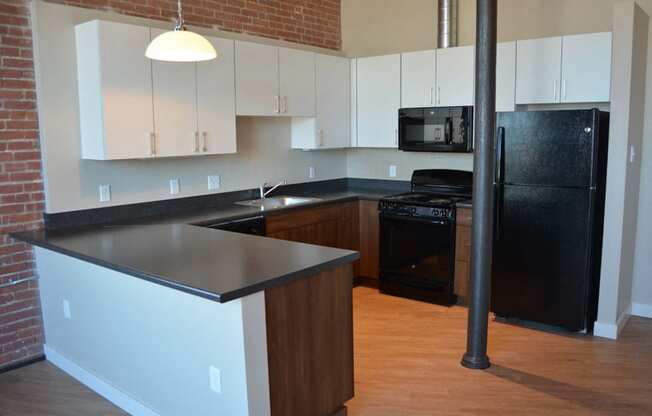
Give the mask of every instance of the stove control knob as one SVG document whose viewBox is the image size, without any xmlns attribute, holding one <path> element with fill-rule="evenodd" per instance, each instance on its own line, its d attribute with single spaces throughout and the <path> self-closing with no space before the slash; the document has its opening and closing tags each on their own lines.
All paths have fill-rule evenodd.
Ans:
<svg viewBox="0 0 652 416">
<path fill-rule="evenodd" d="M 410 213 L 413 214 L 417 213 L 416 212 L 416 208 L 415 207 L 411 207 L 410 209 Z"/>
</svg>

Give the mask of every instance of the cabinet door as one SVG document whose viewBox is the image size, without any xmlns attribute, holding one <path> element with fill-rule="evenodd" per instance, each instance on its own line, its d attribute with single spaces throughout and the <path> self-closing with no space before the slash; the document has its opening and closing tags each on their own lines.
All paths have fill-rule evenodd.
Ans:
<svg viewBox="0 0 652 416">
<path fill-rule="evenodd" d="M 356 148 L 358 139 L 357 136 L 357 117 L 358 119 L 357 110 L 357 59 L 351 59 L 350 62 L 350 134 L 351 146 Z"/>
<path fill-rule="evenodd" d="M 373 201 L 363 200 L 359 202 L 359 232 L 360 270 L 359 272 L 360 276 L 375 278 L 379 278 L 379 224 L 378 201 Z"/>
<path fill-rule="evenodd" d="M 318 147 L 325 148 L 342 148 L 351 146 L 350 133 L 350 61 L 346 58 L 319 54 L 316 59 L 317 114 L 317 129 Z"/>
<path fill-rule="evenodd" d="M 436 70 L 436 50 L 421 51 L 401 54 L 401 108 L 428 107 L 434 105 L 435 74 Z"/>
<path fill-rule="evenodd" d="M 200 154 L 213 154 L 232 153 L 236 152 L 235 99 L 234 48 L 234 41 L 225 39 L 208 38 L 219 53 L 219 58 L 215 60 L 197 63 L 197 120 L 200 137 Z"/>
<path fill-rule="evenodd" d="M 163 62 L 152 60 L 153 86 L 154 122 L 156 133 L 156 156 L 184 156 L 198 154 L 200 149 L 197 128 L 196 83 L 196 64 L 192 63 Z M 157 29 L 152 29 L 152 38 L 164 32 Z"/>
<path fill-rule="evenodd" d="M 283 115 L 292 116 L 314 117 L 316 104 L 315 95 L 315 53 L 285 48 L 278 48 L 279 76 L 280 113 Z"/>
<path fill-rule="evenodd" d="M 562 55 L 562 78 L 561 101 L 565 103 L 598 102 L 610 102 L 610 96 L 612 56 L 612 32 L 605 32 L 568 36 L 563 36 Z"/>
<path fill-rule="evenodd" d="M 474 104 L 474 46 L 466 46 L 460 47 L 441 49 L 437 49 L 436 66 L 436 76 L 437 80 L 436 97 L 436 106 L 468 106 Z"/>
<path fill-rule="evenodd" d="M 508 42 L 506 43 L 498 43 L 497 48 L 496 79 L 496 111 L 515 111 L 516 52 L 516 42 Z"/>
<path fill-rule="evenodd" d="M 400 54 L 380 56 L 357 59 L 357 77 L 358 147 L 398 148 L 398 110 L 400 106 Z"/>
<path fill-rule="evenodd" d="M 278 84 L 279 80 L 278 69 L 278 48 L 272 46 L 240 41 L 235 41 L 236 99 L 236 115 L 277 115 L 279 110 L 279 91 Z"/>
<path fill-rule="evenodd" d="M 96 20 L 75 26 L 80 111 L 80 125 L 82 144 L 82 157 L 88 159 L 106 160 L 115 159 L 144 158 L 150 156 L 150 137 L 154 130 L 153 121 L 151 63 L 143 54 L 150 40 L 150 28 Z"/>
<path fill-rule="evenodd" d="M 536 104 L 555 103 L 559 102 L 560 79 L 561 75 L 562 37 L 553 37 L 531 40 L 517 41 L 516 104 Z"/>
</svg>

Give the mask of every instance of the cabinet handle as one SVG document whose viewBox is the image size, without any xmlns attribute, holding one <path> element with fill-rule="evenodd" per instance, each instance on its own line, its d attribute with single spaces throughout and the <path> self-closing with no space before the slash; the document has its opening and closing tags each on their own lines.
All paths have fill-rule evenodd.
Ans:
<svg viewBox="0 0 652 416">
<path fill-rule="evenodd" d="M 394 132 L 394 137 L 395 135 L 394 139 L 395 139 L 394 141 L 396 146 L 398 146 L 398 140 L 399 142 L 398 133 L 398 129 L 395 129 Z"/>
<path fill-rule="evenodd" d="M 437 86 L 437 104 L 440 104 L 441 102 L 441 91 L 440 86 Z"/>
<path fill-rule="evenodd" d="M 281 112 L 283 113 L 287 113 L 287 100 L 288 102 L 287 96 L 283 96 L 282 101 Z"/>
<path fill-rule="evenodd" d="M 199 151 L 199 133 L 200 132 L 196 131 L 192 134 L 194 135 L 193 152 L 196 153 Z"/>
<path fill-rule="evenodd" d="M 156 133 L 154 132 L 150 132 L 150 155 L 155 157 L 157 149 L 156 148 Z"/>
<path fill-rule="evenodd" d="M 207 144 L 207 134 L 209 134 L 205 131 L 203 132 L 202 133 L 202 150 L 203 152 L 207 152 L 208 151 Z"/>
<path fill-rule="evenodd" d="M 274 113 L 278 113 L 280 112 L 279 107 L 280 96 L 274 96 Z"/>
<path fill-rule="evenodd" d="M 554 80 L 553 83 L 553 102 L 556 102 L 557 100 L 557 80 Z"/>
<path fill-rule="evenodd" d="M 562 82 L 562 94 L 563 100 L 566 100 L 567 96 L 567 81 L 564 79 Z"/>
<path fill-rule="evenodd" d="M 324 134 L 323 129 L 319 129 L 318 132 L 318 147 L 322 147 L 324 143 Z"/>
<path fill-rule="evenodd" d="M 434 95 L 434 87 L 430 87 L 429 92 L 429 101 L 430 105 L 433 105 L 434 101 L 433 97 Z"/>
</svg>

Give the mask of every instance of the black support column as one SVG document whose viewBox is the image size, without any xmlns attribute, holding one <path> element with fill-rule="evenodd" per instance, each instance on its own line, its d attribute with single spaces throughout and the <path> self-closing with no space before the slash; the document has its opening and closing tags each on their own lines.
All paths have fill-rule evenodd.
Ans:
<svg viewBox="0 0 652 416">
<path fill-rule="evenodd" d="M 494 157 L 496 74 L 496 52 L 497 0 L 477 0 L 475 80 L 475 142 L 474 165 L 471 282 L 468 318 L 467 350 L 462 359 L 462 365 L 472 369 L 486 369 L 491 365 L 487 353 L 488 321 L 491 281 L 494 200 L 493 195 Z"/>
</svg>

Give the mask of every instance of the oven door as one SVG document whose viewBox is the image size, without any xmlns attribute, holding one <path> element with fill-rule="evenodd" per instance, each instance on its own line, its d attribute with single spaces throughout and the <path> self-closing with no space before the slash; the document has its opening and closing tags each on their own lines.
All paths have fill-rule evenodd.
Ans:
<svg viewBox="0 0 652 416">
<path fill-rule="evenodd" d="M 454 283 L 454 223 L 447 221 L 443 221 L 392 215 L 380 213 L 380 256 L 381 280 L 421 289 L 428 289 L 452 295 Z"/>
</svg>

